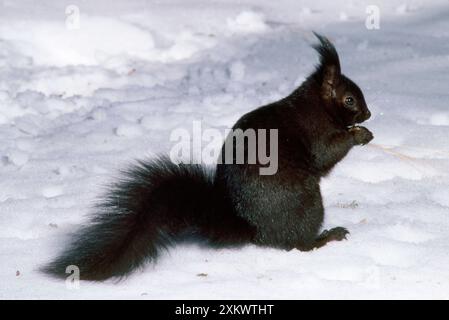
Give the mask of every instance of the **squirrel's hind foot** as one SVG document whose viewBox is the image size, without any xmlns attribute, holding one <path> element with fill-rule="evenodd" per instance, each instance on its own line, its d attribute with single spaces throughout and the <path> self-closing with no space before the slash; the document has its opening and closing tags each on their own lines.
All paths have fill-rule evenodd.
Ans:
<svg viewBox="0 0 449 320">
<path fill-rule="evenodd" d="M 333 241 L 337 241 L 346 240 L 349 233 L 349 232 L 346 228 L 342 227 L 336 227 L 329 230 L 324 230 L 312 244 L 306 245 L 301 244 L 301 245 L 296 246 L 297 249 L 301 251 L 310 251 L 314 249 L 320 248 L 327 244 L 328 242 Z"/>
</svg>

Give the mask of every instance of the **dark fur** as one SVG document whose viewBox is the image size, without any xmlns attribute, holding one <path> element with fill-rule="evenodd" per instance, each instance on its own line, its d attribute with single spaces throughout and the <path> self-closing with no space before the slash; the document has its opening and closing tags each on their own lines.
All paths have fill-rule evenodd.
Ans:
<svg viewBox="0 0 449 320">
<path fill-rule="evenodd" d="M 140 162 L 125 173 L 123 180 L 114 185 L 100 206 L 91 224 L 81 229 L 67 250 L 54 261 L 44 268 L 47 273 L 64 277 L 67 265 L 78 265 L 82 279 L 97 280 L 125 276 L 146 262 L 155 260 L 160 250 L 186 238 L 204 239 L 209 245 L 216 246 L 242 245 L 248 243 L 285 249 L 309 250 L 320 247 L 330 241 L 343 239 L 348 232 L 341 226 L 319 234 L 324 215 L 319 182 L 348 152 L 354 146 L 368 143 L 373 135 L 365 128 L 354 125 L 368 119 L 370 115 L 361 91 L 353 82 L 341 74 L 338 55 L 333 45 L 324 37 L 317 35 L 320 42 L 315 48 L 320 55 L 320 63 L 313 74 L 289 96 L 279 101 L 257 109 L 245 115 L 234 125 L 234 129 L 279 129 L 279 166 L 277 174 L 264 176 L 259 174 L 260 164 L 218 164 L 215 174 L 198 165 L 175 165 L 167 158 Z M 348 103 L 348 95 L 354 103 Z"/>
<path fill-rule="evenodd" d="M 97 213 L 89 225 L 78 231 L 68 249 L 54 261 L 42 269 L 47 273 L 62 277 L 66 276 L 65 271 L 68 265 L 79 266 L 81 278 L 87 280 L 102 280 L 112 277 L 122 277 L 149 261 L 155 261 L 161 249 L 165 249 L 179 241 L 193 239 L 202 241 L 217 247 L 247 243 L 252 237 L 253 229 L 246 221 L 233 215 L 222 189 L 214 186 L 213 173 L 198 165 L 175 165 L 165 156 L 152 161 L 141 161 L 123 173 L 123 179 L 111 187 L 105 198 L 97 208 Z"/>
</svg>

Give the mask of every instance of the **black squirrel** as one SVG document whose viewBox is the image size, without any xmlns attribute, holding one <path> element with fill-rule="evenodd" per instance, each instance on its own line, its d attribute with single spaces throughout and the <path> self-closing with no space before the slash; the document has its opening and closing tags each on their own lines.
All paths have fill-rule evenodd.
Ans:
<svg viewBox="0 0 449 320">
<path fill-rule="evenodd" d="M 224 247 L 251 244 L 290 250 L 295 248 L 304 251 L 320 247 L 331 241 L 345 239 L 348 232 L 344 227 L 338 227 L 319 233 L 324 215 L 319 182 L 348 152 L 354 145 L 364 145 L 373 139 L 373 135 L 367 128 L 356 125 L 371 117 L 363 95 L 357 84 L 341 74 L 339 58 L 336 49 L 327 38 L 315 33 L 319 41 L 314 47 L 320 55 L 320 63 L 302 85 L 285 98 L 247 113 L 234 125 L 232 129 L 278 129 L 278 171 L 272 175 L 259 175 L 260 163 L 231 164 L 220 160 L 215 172 L 200 165 L 175 164 L 167 157 L 140 161 L 125 171 L 122 179 L 112 186 L 100 204 L 96 208 L 97 212 L 88 225 L 81 228 L 67 249 L 51 263 L 42 268 L 45 273 L 65 278 L 67 266 L 74 265 L 80 268 L 80 279 L 101 281 L 110 278 L 122 278 L 149 261 L 155 261 L 160 251 L 182 241 L 194 239 L 213 247 Z"/>
</svg>

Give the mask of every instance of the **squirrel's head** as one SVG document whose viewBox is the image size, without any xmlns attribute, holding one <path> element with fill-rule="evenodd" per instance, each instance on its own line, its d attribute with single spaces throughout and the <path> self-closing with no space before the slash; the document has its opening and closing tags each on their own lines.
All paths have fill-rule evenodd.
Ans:
<svg viewBox="0 0 449 320">
<path fill-rule="evenodd" d="M 366 104 L 363 93 L 355 83 L 341 73 L 339 57 L 335 48 L 331 42 L 325 37 L 318 34 L 314 33 L 320 43 L 314 46 L 315 50 L 320 54 L 320 63 L 311 77 L 319 87 L 319 92 L 326 108 L 334 117 L 337 117 L 339 122 L 346 126 L 352 126 L 358 123 L 365 121 L 370 118 L 371 114 Z"/>
</svg>

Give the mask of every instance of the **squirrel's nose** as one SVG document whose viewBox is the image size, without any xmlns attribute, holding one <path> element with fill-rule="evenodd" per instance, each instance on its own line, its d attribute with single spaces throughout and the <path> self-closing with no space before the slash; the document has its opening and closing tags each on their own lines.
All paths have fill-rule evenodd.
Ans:
<svg viewBox="0 0 449 320">
<path fill-rule="evenodd" d="M 371 117 L 371 113 L 368 109 L 365 114 L 365 120 L 367 120 Z"/>
</svg>

